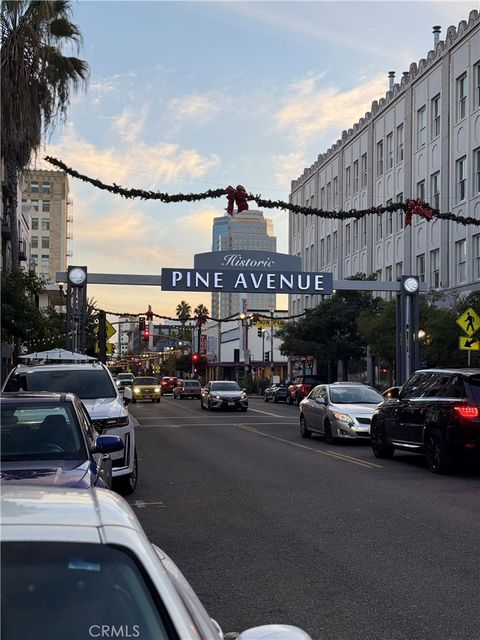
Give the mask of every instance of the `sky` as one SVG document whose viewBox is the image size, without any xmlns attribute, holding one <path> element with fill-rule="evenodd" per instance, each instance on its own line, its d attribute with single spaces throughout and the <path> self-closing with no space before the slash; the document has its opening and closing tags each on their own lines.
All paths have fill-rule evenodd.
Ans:
<svg viewBox="0 0 480 640">
<path fill-rule="evenodd" d="M 342 130 L 351 128 L 388 90 L 388 71 L 395 71 L 398 83 L 410 64 L 424 58 L 433 47 L 432 27 L 440 24 L 442 41 L 449 26 L 467 20 L 471 10 L 480 8 L 478 1 L 299 2 L 201 2 L 72 0 L 72 20 L 82 32 L 83 44 L 78 55 L 91 66 L 87 89 L 73 96 L 65 124 L 58 125 L 39 155 L 36 168 L 53 168 L 40 159 L 45 155 L 54 156 L 81 173 L 121 187 L 176 193 L 197 193 L 238 184 L 265 199 L 288 201 L 291 183 L 341 136 Z M 194 254 L 212 251 L 212 219 L 225 214 L 226 198 L 170 204 L 121 198 L 69 177 L 73 219 L 73 265 L 86 265 L 90 273 L 160 275 L 163 267 L 191 268 Z M 88 295 L 100 310 L 137 314 L 146 311 L 150 304 L 154 313 L 174 317 L 177 303 L 185 299 L 193 308 L 201 303 L 211 310 L 210 295 L 168 292 L 151 286 L 88 285 Z M 288 212 L 266 208 L 263 215 L 273 220 L 278 252 L 288 253 Z"/>
</svg>

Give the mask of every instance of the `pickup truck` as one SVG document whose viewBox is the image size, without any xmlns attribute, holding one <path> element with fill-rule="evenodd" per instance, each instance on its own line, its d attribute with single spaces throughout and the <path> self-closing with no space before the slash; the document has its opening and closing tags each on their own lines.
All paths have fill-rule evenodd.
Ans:
<svg viewBox="0 0 480 640">
<path fill-rule="evenodd" d="M 302 399 L 306 397 L 311 390 L 316 386 L 325 382 L 320 376 L 310 374 L 309 375 L 300 376 L 295 378 L 293 383 L 288 388 L 286 402 L 291 405 L 294 404 L 298 405 Z"/>
</svg>

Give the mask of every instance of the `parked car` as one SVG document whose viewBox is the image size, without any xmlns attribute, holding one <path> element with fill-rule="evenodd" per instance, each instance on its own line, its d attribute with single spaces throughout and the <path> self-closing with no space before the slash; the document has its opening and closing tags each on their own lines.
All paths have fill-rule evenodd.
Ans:
<svg viewBox="0 0 480 640">
<path fill-rule="evenodd" d="M 185 398 L 195 398 L 200 399 L 202 390 L 200 382 L 197 380 L 190 379 L 188 380 L 178 380 L 177 386 L 173 390 L 173 394 L 174 398 L 182 399 Z"/>
<path fill-rule="evenodd" d="M 390 388 L 390 399 L 383 402 L 378 408 L 372 420 L 371 433 L 371 444 L 374 455 L 379 458 L 387 458 L 392 457 L 396 449 L 417 453 L 424 454 L 429 468 L 433 473 L 448 473 L 456 463 L 466 458 L 480 461 L 480 369 L 427 369 L 416 371 L 402 387 Z"/>
<path fill-rule="evenodd" d="M 131 384 L 134 378 L 135 377 L 133 373 L 118 373 L 115 380 L 118 390 L 122 392 L 123 392 L 125 386 L 131 386 Z"/>
<path fill-rule="evenodd" d="M 161 393 L 163 395 L 171 393 L 173 394 L 173 390 L 177 385 L 178 381 L 178 377 L 163 376 L 160 381 Z"/>
<path fill-rule="evenodd" d="M 288 385 L 285 383 L 274 383 L 265 389 L 264 394 L 264 401 L 267 402 L 272 401 L 276 403 L 280 401 L 286 401 L 288 394 Z"/>
<path fill-rule="evenodd" d="M 160 403 L 161 389 L 155 377 L 141 376 L 134 378 L 132 384 L 131 383 L 133 393 L 132 402 L 135 403 L 142 400 L 149 400 L 153 402 Z"/>
<path fill-rule="evenodd" d="M 122 439 L 124 446 L 123 450 L 112 454 L 113 488 L 125 494 L 133 493 L 136 487 L 138 475 L 138 463 L 136 450 L 135 427 L 126 408 L 132 397 L 132 390 L 126 386 L 122 397 L 107 367 L 99 362 L 92 363 L 52 364 L 31 366 L 19 365 L 9 373 L 2 391 L 37 391 L 72 392 L 81 399 L 87 410 L 97 433 L 119 435 Z"/>
<path fill-rule="evenodd" d="M 238 383 L 234 381 L 225 381 L 215 380 L 207 383 L 202 391 L 200 401 L 201 408 L 210 410 L 217 409 L 239 409 L 246 412 L 248 408 L 248 397 L 246 391 L 240 387 Z"/>
<path fill-rule="evenodd" d="M 112 461 L 108 454 L 123 449 L 121 437 L 113 435 L 99 435 L 95 429 L 84 406 L 75 395 L 43 392 L 4 393 L 1 397 L 0 447 L 0 479 L 3 486 L 7 483 L 34 484 L 43 486 L 63 486 L 83 488 L 99 487 L 112 488 Z"/>
<path fill-rule="evenodd" d="M 45 638 L 52 640 L 99 638 L 131 638 L 163 640 L 221 640 L 224 636 L 218 624 L 209 615 L 178 567 L 164 551 L 150 543 L 135 514 L 126 501 L 115 493 L 102 489 L 82 490 L 17 486 L 3 487 L 1 498 L 2 526 L 1 530 L 2 546 L 1 562 L 2 582 L 2 640 Z M 311 640 L 310 636 L 298 627 L 281 624 L 253 628 L 238 635 L 237 640 L 283 638 L 290 640 Z"/>
<path fill-rule="evenodd" d="M 288 392 L 286 402 L 291 405 L 294 404 L 298 405 L 310 392 L 313 388 L 315 386 L 324 382 L 324 381 L 320 376 L 314 375 L 305 375 L 296 377 L 291 385 L 288 386 Z"/>
<path fill-rule="evenodd" d="M 372 417 L 379 403 L 382 403 L 384 399 L 381 394 L 372 387 L 360 383 L 348 382 L 338 382 L 330 384 L 318 385 L 300 403 L 300 432 L 302 437 L 307 438 L 314 432 L 324 436 L 326 443 L 332 443 L 338 439 L 364 439 L 370 437 L 370 426 Z"/>
</svg>

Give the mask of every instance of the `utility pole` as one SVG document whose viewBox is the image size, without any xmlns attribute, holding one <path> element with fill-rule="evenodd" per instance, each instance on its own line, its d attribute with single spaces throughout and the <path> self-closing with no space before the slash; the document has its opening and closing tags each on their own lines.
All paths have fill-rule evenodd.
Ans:
<svg viewBox="0 0 480 640">
<path fill-rule="evenodd" d="M 272 308 L 270 311 L 270 383 L 274 382 L 273 381 L 273 369 L 274 365 L 273 342 L 274 320 L 274 311 Z"/>
<path fill-rule="evenodd" d="M 100 362 L 105 364 L 107 359 L 106 356 L 106 344 L 107 340 L 106 323 L 106 313 L 103 309 L 98 312 L 98 318 L 99 322 L 98 329 L 98 336 L 99 358 Z"/>
</svg>

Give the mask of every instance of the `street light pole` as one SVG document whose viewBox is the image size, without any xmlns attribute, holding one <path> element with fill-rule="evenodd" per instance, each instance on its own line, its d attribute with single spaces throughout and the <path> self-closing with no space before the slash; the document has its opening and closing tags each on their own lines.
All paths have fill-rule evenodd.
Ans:
<svg viewBox="0 0 480 640">
<path fill-rule="evenodd" d="M 272 308 L 270 311 L 270 368 L 270 383 L 274 382 L 273 381 L 273 366 L 274 361 L 273 346 L 273 338 L 274 316 L 274 311 Z"/>
</svg>

